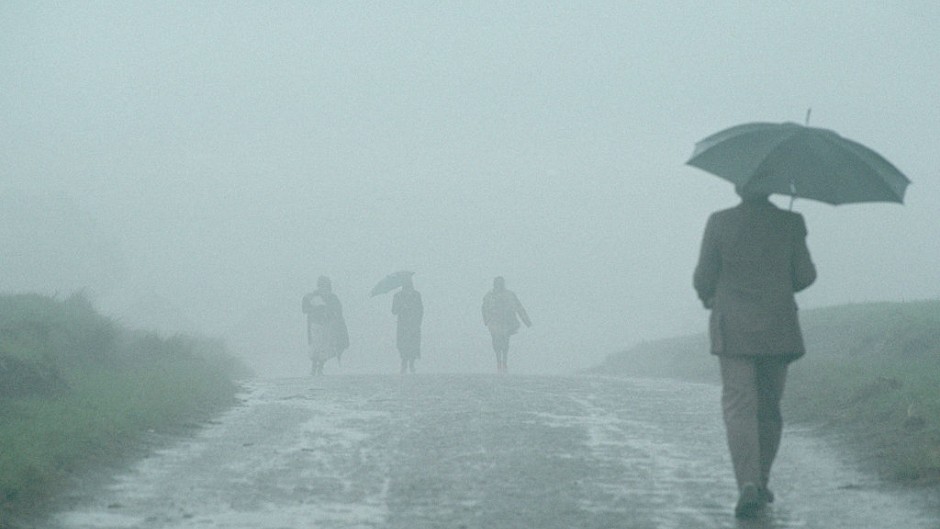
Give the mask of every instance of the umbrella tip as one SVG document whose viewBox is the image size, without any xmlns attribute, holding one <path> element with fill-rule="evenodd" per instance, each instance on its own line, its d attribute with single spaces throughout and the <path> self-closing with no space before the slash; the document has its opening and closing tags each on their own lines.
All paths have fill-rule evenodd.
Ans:
<svg viewBox="0 0 940 529">
<path fill-rule="evenodd" d="M 808 126 L 809 124 L 812 109 L 811 107 L 807 109 L 807 110 L 805 118 L 805 125 Z"/>
</svg>

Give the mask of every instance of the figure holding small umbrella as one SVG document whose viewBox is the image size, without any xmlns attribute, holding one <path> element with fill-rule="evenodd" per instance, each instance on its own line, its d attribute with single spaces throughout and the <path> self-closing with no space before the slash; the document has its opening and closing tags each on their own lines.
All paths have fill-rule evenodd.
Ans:
<svg viewBox="0 0 940 529">
<path fill-rule="evenodd" d="M 423 318 L 423 305 L 421 295 L 414 287 L 412 279 L 410 275 L 403 278 L 401 290 L 395 293 L 393 298 L 392 311 L 397 317 L 397 346 L 401 359 L 401 373 L 405 374 L 406 370 L 415 373 L 415 360 L 420 358 L 421 338 L 421 326 Z"/>
<path fill-rule="evenodd" d="M 781 400 L 789 364 L 805 354 L 794 294 L 812 285 L 817 275 L 806 244 L 807 229 L 801 214 L 780 209 L 768 200 L 768 194 L 779 193 L 796 196 L 835 204 L 876 201 L 901 202 L 908 180 L 896 168 L 870 149 L 827 130 L 792 124 L 751 123 L 727 129 L 698 142 L 689 163 L 733 182 L 742 202 L 738 206 L 713 213 L 707 222 L 693 279 L 694 287 L 705 308 L 710 309 L 709 330 L 711 352 L 719 358 L 722 386 L 721 402 L 728 444 L 739 492 L 734 515 L 744 518 L 753 516 L 775 498 L 767 486 L 782 434 Z"/>
<path fill-rule="evenodd" d="M 383 278 L 372 290 L 370 295 L 375 296 L 400 288 L 394 295 L 391 312 L 397 316 L 397 330 L 396 341 L 401 360 L 401 373 L 415 372 L 415 360 L 420 358 L 421 338 L 421 327 L 424 309 L 421 295 L 414 287 L 412 277 L 414 273 L 407 271 L 400 271 Z"/>
</svg>

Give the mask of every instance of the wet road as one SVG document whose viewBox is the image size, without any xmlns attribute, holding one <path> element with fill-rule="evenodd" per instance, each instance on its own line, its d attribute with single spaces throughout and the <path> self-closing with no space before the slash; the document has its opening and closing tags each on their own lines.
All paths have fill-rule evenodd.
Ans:
<svg viewBox="0 0 940 529">
<path fill-rule="evenodd" d="M 718 411 L 718 387 L 677 382 L 584 376 L 544 377 L 465 375 L 420 375 L 416 376 L 345 376 L 258 381 L 249 386 L 244 403 L 191 437 L 181 440 L 141 461 L 106 488 L 50 519 L 48 527 L 63 529 L 146 528 L 604 528 L 719 528 L 734 527 L 801 528 L 940 528 L 925 492 L 893 490 L 858 472 L 836 449 L 799 430 L 787 429 L 772 484 L 778 499 L 758 520 L 739 522 L 731 514 L 736 496 Z"/>
</svg>

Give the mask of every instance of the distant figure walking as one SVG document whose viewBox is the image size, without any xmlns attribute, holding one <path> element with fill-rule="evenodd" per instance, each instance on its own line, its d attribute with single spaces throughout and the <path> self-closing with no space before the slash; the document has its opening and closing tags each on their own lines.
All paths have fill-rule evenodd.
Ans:
<svg viewBox="0 0 940 529">
<path fill-rule="evenodd" d="M 312 364 L 312 375 L 322 375 L 325 362 L 334 357 L 339 361 L 341 355 L 349 346 L 348 330 L 343 316 L 341 304 L 337 296 L 333 293 L 330 279 L 322 275 L 318 280 L 316 290 L 305 295 L 302 300 L 302 311 L 307 315 L 307 328 L 308 350 Z"/>
<path fill-rule="evenodd" d="M 484 296 L 482 307 L 483 324 L 489 329 L 492 339 L 492 345 L 496 355 L 498 373 L 505 373 L 508 369 L 507 365 L 510 336 L 518 332 L 520 325 L 520 318 L 527 327 L 531 327 L 531 322 L 523 306 L 514 293 L 505 287 L 505 281 L 503 277 L 495 277 L 493 283 L 493 289 Z"/>
<path fill-rule="evenodd" d="M 401 359 L 401 373 L 404 374 L 408 371 L 415 373 L 415 360 L 420 358 L 421 340 L 421 327 L 424 309 L 420 293 L 415 289 L 410 275 L 405 275 L 401 277 L 402 288 L 394 294 L 391 312 L 397 316 L 397 346 Z"/>
<path fill-rule="evenodd" d="M 771 468 L 780 443 L 783 423 L 780 407 L 788 365 L 805 354 L 794 294 L 810 286 L 817 277 L 805 240 L 807 232 L 802 215 L 776 208 L 765 194 L 753 194 L 737 189 L 742 201 L 738 206 L 713 213 L 708 219 L 694 276 L 694 288 L 705 307 L 711 310 L 709 328 L 711 352 L 719 358 L 722 383 L 722 406 L 728 444 L 740 494 L 734 515 L 744 518 L 754 516 L 765 504 L 773 501 L 773 495 L 767 487 Z"/>
</svg>

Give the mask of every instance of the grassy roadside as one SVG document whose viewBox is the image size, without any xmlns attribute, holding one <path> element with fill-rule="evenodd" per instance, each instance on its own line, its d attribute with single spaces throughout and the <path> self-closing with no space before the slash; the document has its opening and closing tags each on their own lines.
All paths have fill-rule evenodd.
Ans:
<svg viewBox="0 0 940 529">
<path fill-rule="evenodd" d="M 112 460 L 130 453 L 147 432 L 176 429 L 185 424 L 203 419 L 235 402 L 236 379 L 245 373 L 244 368 L 226 354 L 221 343 L 207 339 L 183 336 L 167 338 L 127 330 L 97 313 L 84 297 L 76 295 L 62 301 L 38 295 L 0 296 L 0 529 L 18 517 L 31 515 L 76 475 L 94 464 Z"/>
<path fill-rule="evenodd" d="M 858 459 L 886 478 L 901 483 L 940 483 L 940 300 L 920 302 L 857 304 L 802 311 L 801 319 L 808 352 L 804 358 L 792 365 L 784 401 L 785 413 L 789 421 L 813 423 L 839 435 L 856 448 Z M 596 371 L 631 376 L 666 377 L 718 383 L 717 362 L 708 352 L 706 336 L 702 334 L 645 343 L 609 357 Z"/>
</svg>

